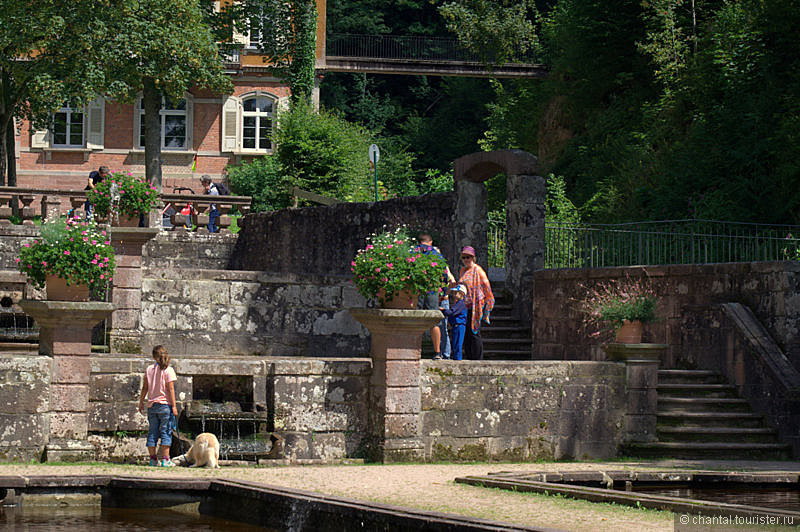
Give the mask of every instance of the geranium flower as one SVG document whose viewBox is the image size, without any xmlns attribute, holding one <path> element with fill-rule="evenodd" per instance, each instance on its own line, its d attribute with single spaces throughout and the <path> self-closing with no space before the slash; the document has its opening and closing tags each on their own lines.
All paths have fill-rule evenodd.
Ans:
<svg viewBox="0 0 800 532">
<path fill-rule="evenodd" d="M 70 255 L 70 251 L 68 250 L 64 250 L 63 254 L 66 255 Z"/>
</svg>

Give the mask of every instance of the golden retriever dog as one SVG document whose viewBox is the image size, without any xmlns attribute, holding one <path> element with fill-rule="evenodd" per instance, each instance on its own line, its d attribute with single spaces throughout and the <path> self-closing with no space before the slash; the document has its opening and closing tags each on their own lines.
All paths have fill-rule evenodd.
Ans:
<svg viewBox="0 0 800 532">
<path fill-rule="evenodd" d="M 220 446 L 217 437 L 211 433 L 201 433 L 195 439 L 193 444 L 185 454 L 177 457 L 173 460 L 177 465 L 187 465 L 190 467 L 200 467 L 219 468 L 219 454 Z"/>
</svg>

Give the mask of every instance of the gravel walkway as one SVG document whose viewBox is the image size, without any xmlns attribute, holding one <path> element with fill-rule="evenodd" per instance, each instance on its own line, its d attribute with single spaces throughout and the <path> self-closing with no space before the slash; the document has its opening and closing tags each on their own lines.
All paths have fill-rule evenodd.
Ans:
<svg viewBox="0 0 800 532">
<path fill-rule="evenodd" d="M 204 477 L 233 478 L 406 507 L 471 516 L 528 525 L 580 531 L 609 530 L 620 531 L 673 530 L 673 513 L 589 502 L 532 494 L 527 494 L 455 484 L 455 477 L 503 471 L 629 470 L 699 469 L 800 471 L 800 462 L 686 462 L 664 461 L 657 462 L 483 464 L 457 465 L 452 464 L 305 466 L 269 467 L 228 467 L 217 470 L 178 468 L 164 469 L 124 465 L 0 465 L 0 475 L 45 475 L 108 474 L 156 477 Z"/>
</svg>

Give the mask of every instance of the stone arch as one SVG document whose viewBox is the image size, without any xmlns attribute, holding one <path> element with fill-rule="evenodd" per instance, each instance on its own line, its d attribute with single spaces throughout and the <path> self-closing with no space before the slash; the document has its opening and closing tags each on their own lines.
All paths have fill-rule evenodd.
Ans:
<svg viewBox="0 0 800 532">
<path fill-rule="evenodd" d="M 539 166 L 537 156 L 522 150 L 499 150 L 488 152 L 479 152 L 460 157 L 454 161 L 454 176 L 456 196 L 456 211 L 454 227 L 454 242 L 457 251 L 464 245 L 473 245 L 479 257 L 486 259 L 488 252 L 487 194 L 484 182 L 502 171 L 507 177 L 506 216 L 506 287 L 514 297 L 514 313 L 522 320 L 530 324 L 532 311 L 532 273 L 544 266 L 544 230 L 545 220 L 544 203 L 546 190 L 545 181 L 539 174 Z"/>
</svg>

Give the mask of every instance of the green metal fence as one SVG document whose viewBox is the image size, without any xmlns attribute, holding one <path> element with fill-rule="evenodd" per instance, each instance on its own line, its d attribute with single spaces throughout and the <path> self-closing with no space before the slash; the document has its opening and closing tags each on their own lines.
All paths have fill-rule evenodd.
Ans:
<svg viewBox="0 0 800 532">
<path fill-rule="evenodd" d="M 545 268 L 587 268 L 640 265 L 771 261 L 797 258 L 800 247 L 800 226 L 762 224 L 706 220 L 668 220 L 619 224 L 567 224 L 547 222 L 545 232 Z M 505 267 L 505 221 L 497 219 L 489 222 L 489 266 Z"/>
</svg>

